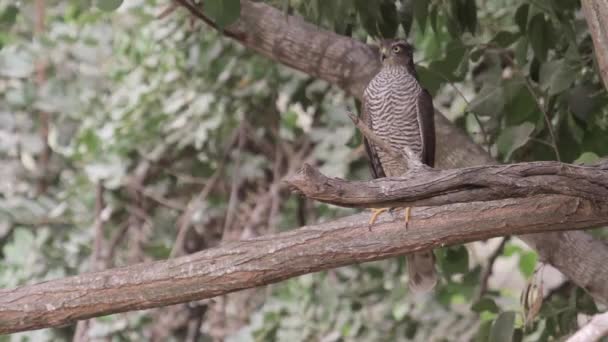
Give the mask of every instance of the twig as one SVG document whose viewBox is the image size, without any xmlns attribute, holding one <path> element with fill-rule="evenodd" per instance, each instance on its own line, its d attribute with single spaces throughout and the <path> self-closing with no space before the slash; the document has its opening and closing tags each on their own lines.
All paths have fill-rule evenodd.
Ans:
<svg viewBox="0 0 608 342">
<path fill-rule="evenodd" d="M 40 158 L 40 168 L 41 172 L 37 190 L 38 195 L 47 192 L 49 175 L 48 175 L 51 150 L 49 144 L 50 114 L 42 109 L 40 112 L 39 110 L 40 137 L 43 144 L 43 148 Z M 35 35 L 41 40 L 40 36 L 44 33 L 45 27 L 45 0 L 36 0 L 35 5 Z M 46 81 L 46 72 L 47 62 L 44 58 L 40 58 L 36 63 L 36 84 L 39 90 L 43 87 Z"/>
<path fill-rule="evenodd" d="M 228 237 L 228 232 L 231 228 L 232 224 L 234 220 L 234 216 L 238 202 L 238 190 L 241 185 L 241 179 L 240 168 L 242 156 L 242 152 L 246 139 L 244 120 L 238 128 L 238 145 L 235 152 L 233 169 L 231 189 L 222 232 L 222 240 Z"/>
<path fill-rule="evenodd" d="M 269 192 L 271 197 L 271 201 L 270 210 L 268 218 L 268 230 L 271 232 L 275 232 L 276 227 L 276 223 L 280 206 L 280 187 L 282 178 L 280 174 L 283 160 L 283 148 L 281 147 L 283 143 L 277 131 L 276 137 L 280 138 L 276 140 L 275 153 L 275 159 L 273 167 L 273 182 L 270 187 Z"/>
<path fill-rule="evenodd" d="M 185 210 L 183 205 L 177 201 L 169 199 L 164 198 L 160 195 L 157 194 L 152 191 L 148 190 L 140 184 L 134 184 L 134 188 L 146 197 L 151 199 L 160 204 L 170 209 L 181 211 Z"/>
<path fill-rule="evenodd" d="M 554 130 L 547 111 L 541 102 L 539 96 L 535 92 L 531 83 L 527 76 L 523 74 L 523 72 L 517 68 L 514 68 L 524 79 L 525 84 L 528 90 L 534 98 L 537 105 L 544 117 L 547 128 L 549 131 L 552 142 L 552 146 L 557 160 L 561 162 L 561 158 L 559 150 L 557 146 L 557 141 Z"/>
<path fill-rule="evenodd" d="M 477 113 L 473 111 L 469 110 L 469 111 L 473 116 L 479 126 L 483 136 L 484 142 L 486 146 L 488 155 L 492 156 L 491 155 L 491 143 L 488 135 L 482 122 Z M 465 95 L 460 91 L 457 86 L 442 73 L 435 70 L 430 69 L 426 69 L 435 74 L 439 76 L 445 80 L 456 92 L 459 96 L 463 99 L 467 106 L 467 108 L 470 108 L 470 101 L 467 100 Z"/>
<path fill-rule="evenodd" d="M 205 185 L 197 197 L 190 201 L 186 209 L 182 215 L 178 220 L 178 230 L 175 242 L 170 253 L 170 258 L 176 257 L 180 252 L 182 248 L 195 210 L 198 203 L 204 202 L 216 185 L 220 178 L 224 169 L 225 164 L 229 156 L 229 153 L 232 147 L 237 141 L 239 137 L 239 131 L 235 130 L 226 147 L 221 160 L 213 175 L 208 179 Z"/>
<path fill-rule="evenodd" d="M 173 258 L 177 256 L 182 248 L 191 222 L 191 218 L 198 204 L 204 202 L 216 185 L 223 170 L 223 162 L 216 170 L 212 176 L 208 179 L 207 183 L 196 197 L 195 199 L 191 200 L 185 212 L 178 220 L 178 231 L 175 242 L 168 258 Z"/>
<path fill-rule="evenodd" d="M 128 230 L 130 222 L 126 221 L 120 225 L 118 229 L 109 241 L 104 263 L 105 267 L 109 267 L 115 263 L 112 262 L 117 248 L 119 244 L 123 239 Z"/>
<path fill-rule="evenodd" d="M 102 263 L 102 259 L 104 239 L 104 233 L 103 224 L 104 218 L 102 217 L 104 208 L 105 207 L 103 195 L 104 188 L 101 182 L 97 182 L 96 186 L 95 217 L 93 226 L 94 232 L 94 239 L 93 248 L 90 259 L 90 271 L 97 271 L 103 269 Z M 83 320 L 78 322 L 73 338 L 73 342 L 82 342 L 89 341 L 88 335 L 88 331 L 93 320 Z"/>
<path fill-rule="evenodd" d="M 503 253 L 506 243 L 510 240 L 509 236 L 503 238 L 501 242 L 494 252 L 492 253 L 488 259 L 487 265 L 485 269 L 480 277 L 480 286 L 478 291 L 477 300 L 481 299 L 486 293 L 488 288 L 488 283 L 489 279 L 492 274 L 494 264 L 499 256 Z"/>
<path fill-rule="evenodd" d="M 104 236 L 104 218 L 102 217 L 105 206 L 103 193 L 105 189 L 100 181 L 96 185 L 95 217 L 94 226 L 95 236 L 92 254 L 91 257 L 91 269 L 95 270 L 103 268 L 99 263 L 103 254 Z"/>
<path fill-rule="evenodd" d="M 179 6 L 180 5 L 176 2 L 173 2 L 167 6 L 157 15 L 156 14 L 156 19 L 163 19 L 175 11 Z"/>
<path fill-rule="evenodd" d="M 239 39 L 244 39 L 243 35 L 231 31 L 226 29 L 220 30 L 218 26 L 209 18 L 203 14 L 203 13 L 196 5 L 192 3 L 188 0 L 174 0 L 175 2 L 184 7 L 193 15 L 201 20 L 211 27 L 221 32 L 225 35 L 232 38 Z"/>
<path fill-rule="evenodd" d="M 561 162 L 561 157 L 557 145 L 557 141 L 549 115 L 547 111 L 541 102 L 540 97 L 536 93 L 533 86 L 528 77 L 517 65 L 511 56 L 505 53 L 504 57 L 508 59 L 514 70 L 519 76 L 523 78 L 525 86 L 532 96 L 533 97 L 538 108 L 544 116 L 544 119 L 552 141 L 551 146 L 553 149 L 557 160 Z"/>
<path fill-rule="evenodd" d="M 567 340 L 567 342 L 592 342 L 599 341 L 603 337 L 608 336 L 608 312 L 603 313 L 595 315 L 588 324 L 581 329 Z"/>
</svg>

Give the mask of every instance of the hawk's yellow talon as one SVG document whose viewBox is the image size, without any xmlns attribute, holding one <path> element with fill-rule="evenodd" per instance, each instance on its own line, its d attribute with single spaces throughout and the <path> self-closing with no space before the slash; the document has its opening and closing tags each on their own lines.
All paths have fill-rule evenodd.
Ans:
<svg viewBox="0 0 608 342">
<path fill-rule="evenodd" d="M 405 227 L 407 230 L 410 219 L 410 215 L 411 207 L 406 207 L 404 212 L 405 220 Z"/>
<path fill-rule="evenodd" d="M 390 209 L 388 208 L 372 208 L 372 213 L 373 213 L 369 221 L 368 226 L 368 228 L 371 232 L 371 227 L 375 222 L 376 221 L 378 216 L 384 212 L 385 212 Z"/>
</svg>

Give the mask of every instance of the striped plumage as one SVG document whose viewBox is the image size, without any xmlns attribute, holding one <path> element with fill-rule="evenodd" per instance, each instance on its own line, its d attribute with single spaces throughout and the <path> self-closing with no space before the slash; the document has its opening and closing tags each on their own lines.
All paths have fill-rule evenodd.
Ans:
<svg viewBox="0 0 608 342">
<path fill-rule="evenodd" d="M 422 88 L 417 79 L 413 63 L 411 46 L 404 40 L 389 40 L 382 43 L 383 66 L 376 76 L 371 80 L 364 92 L 363 111 L 363 119 L 370 128 L 381 138 L 389 143 L 395 149 L 402 151 L 404 146 L 409 147 L 420 159 L 424 163 L 430 166 L 434 166 L 435 138 L 432 98 L 426 90 Z M 409 287 L 416 292 L 422 292 L 430 290 L 435 286 L 437 279 L 434 263 L 434 255 L 431 251 L 408 255 Z M 370 160 L 372 172 L 375 178 L 400 176 L 407 171 L 406 165 L 396 160 L 389 154 L 365 140 L 365 146 Z"/>
</svg>

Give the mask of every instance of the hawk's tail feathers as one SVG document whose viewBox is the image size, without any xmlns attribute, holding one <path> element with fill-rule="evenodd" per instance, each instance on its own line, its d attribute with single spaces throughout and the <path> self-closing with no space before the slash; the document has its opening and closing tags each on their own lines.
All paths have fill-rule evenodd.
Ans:
<svg viewBox="0 0 608 342">
<path fill-rule="evenodd" d="M 435 266 L 435 257 L 432 251 L 414 253 L 407 256 L 407 263 L 409 279 L 409 287 L 411 291 L 417 294 L 420 294 L 431 291 L 436 285 L 438 278 Z"/>
</svg>

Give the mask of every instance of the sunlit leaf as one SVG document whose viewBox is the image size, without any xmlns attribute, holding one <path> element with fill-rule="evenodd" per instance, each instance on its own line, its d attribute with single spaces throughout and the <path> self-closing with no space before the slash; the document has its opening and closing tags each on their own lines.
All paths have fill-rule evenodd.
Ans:
<svg viewBox="0 0 608 342">
<path fill-rule="evenodd" d="M 538 256 L 535 252 L 531 251 L 528 251 L 528 252 L 521 254 L 519 258 L 519 268 L 522 273 L 525 277 L 531 277 L 534 272 L 536 267 Z"/>
<path fill-rule="evenodd" d="M 591 164 L 596 162 L 600 159 L 598 155 L 596 153 L 592 152 L 584 152 L 572 163 L 579 164 Z"/>
</svg>

